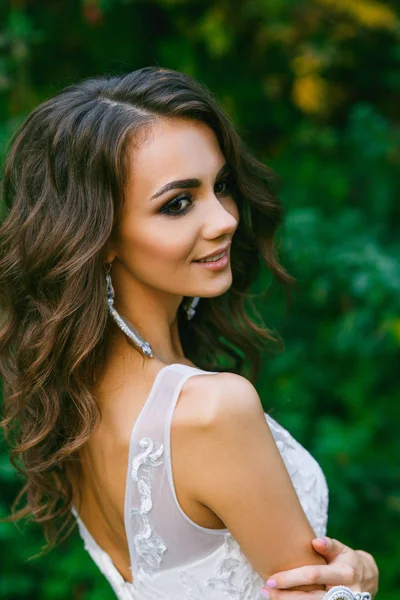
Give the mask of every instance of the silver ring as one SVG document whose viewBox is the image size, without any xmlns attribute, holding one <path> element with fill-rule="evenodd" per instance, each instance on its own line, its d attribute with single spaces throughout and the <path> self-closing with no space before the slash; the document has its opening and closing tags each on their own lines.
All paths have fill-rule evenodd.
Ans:
<svg viewBox="0 0 400 600">
<path fill-rule="evenodd" d="M 371 594 L 368 592 L 354 592 L 346 586 L 333 586 L 325 595 L 322 600 L 371 600 Z"/>
</svg>

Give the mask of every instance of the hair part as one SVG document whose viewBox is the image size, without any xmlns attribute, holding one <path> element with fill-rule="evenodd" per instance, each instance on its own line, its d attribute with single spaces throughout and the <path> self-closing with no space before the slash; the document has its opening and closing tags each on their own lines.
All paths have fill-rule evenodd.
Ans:
<svg viewBox="0 0 400 600">
<path fill-rule="evenodd" d="M 3 181 L 3 198 L 7 213 L 0 228 L 0 373 L 3 379 L 4 399 L 2 426 L 11 449 L 10 461 L 24 476 L 26 483 L 16 498 L 9 521 L 27 517 L 43 525 L 48 549 L 69 534 L 75 523 L 71 511 L 73 494 L 71 472 L 79 472 L 78 452 L 87 442 L 100 420 L 100 412 L 92 388 L 104 365 L 108 326 L 106 287 L 103 266 L 107 241 L 117 233 L 128 169 L 127 145 L 139 143 L 139 133 L 161 118 L 181 118 L 203 122 L 213 129 L 233 174 L 240 219 L 231 247 L 232 287 L 220 296 L 202 300 L 192 321 L 184 320 L 181 306 L 178 312 L 178 324 L 185 355 L 204 370 L 241 372 L 255 382 L 260 370 L 261 352 L 267 342 L 280 341 L 262 324 L 258 324 L 247 314 L 246 302 L 251 302 L 250 286 L 257 278 L 262 262 L 286 289 L 293 281 L 280 264 L 276 255 L 274 236 L 282 217 L 282 208 L 272 191 L 275 174 L 251 154 L 240 138 L 233 124 L 209 91 L 188 75 L 168 69 L 146 67 L 125 75 L 93 78 L 70 86 L 32 111 L 13 138 L 6 160 Z M 20 510 L 16 508 L 23 499 L 26 503 Z"/>
</svg>

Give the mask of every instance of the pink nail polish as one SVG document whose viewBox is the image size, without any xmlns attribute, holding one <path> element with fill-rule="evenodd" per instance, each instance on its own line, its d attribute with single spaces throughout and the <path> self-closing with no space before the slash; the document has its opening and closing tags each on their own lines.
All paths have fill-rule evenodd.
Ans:
<svg viewBox="0 0 400 600">
<path fill-rule="evenodd" d="M 262 598 L 266 599 L 264 600 L 269 600 L 270 597 L 268 591 L 263 588 L 260 593 Z"/>
<path fill-rule="evenodd" d="M 322 538 L 318 538 L 319 542 L 320 540 L 327 548 L 327 542 L 326 540 Z"/>
<path fill-rule="evenodd" d="M 277 586 L 277 582 L 273 579 L 268 579 L 266 583 L 266 585 L 270 588 L 276 588 Z"/>
</svg>

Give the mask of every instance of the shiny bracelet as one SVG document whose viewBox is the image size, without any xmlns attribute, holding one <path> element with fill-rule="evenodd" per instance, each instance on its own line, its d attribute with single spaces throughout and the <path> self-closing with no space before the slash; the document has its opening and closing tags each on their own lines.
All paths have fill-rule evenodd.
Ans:
<svg viewBox="0 0 400 600">
<path fill-rule="evenodd" d="M 326 593 L 322 600 L 371 600 L 371 594 L 368 592 L 354 592 L 349 588 L 345 586 L 334 586 Z"/>
</svg>

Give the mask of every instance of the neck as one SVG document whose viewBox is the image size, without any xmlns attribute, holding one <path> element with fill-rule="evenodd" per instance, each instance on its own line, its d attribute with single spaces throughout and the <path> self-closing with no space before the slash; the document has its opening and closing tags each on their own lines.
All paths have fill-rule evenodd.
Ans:
<svg viewBox="0 0 400 600">
<path fill-rule="evenodd" d="M 117 268 L 113 272 L 112 283 L 115 292 L 114 301 L 114 308 L 121 316 L 128 320 L 142 340 L 149 343 L 153 352 L 153 357 L 166 364 L 185 360 L 178 328 L 177 313 L 183 297 L 153 288 L 134 278 L 125 269 Z M 130 341 L 125 333 L 110 319 L 108 347 L 111 354 L 132 354 L 132 359 L 137 355 L 140 359 L 143 353 Z M 153 358 L 144 357 L 149 361 Z"/>
</svg>

